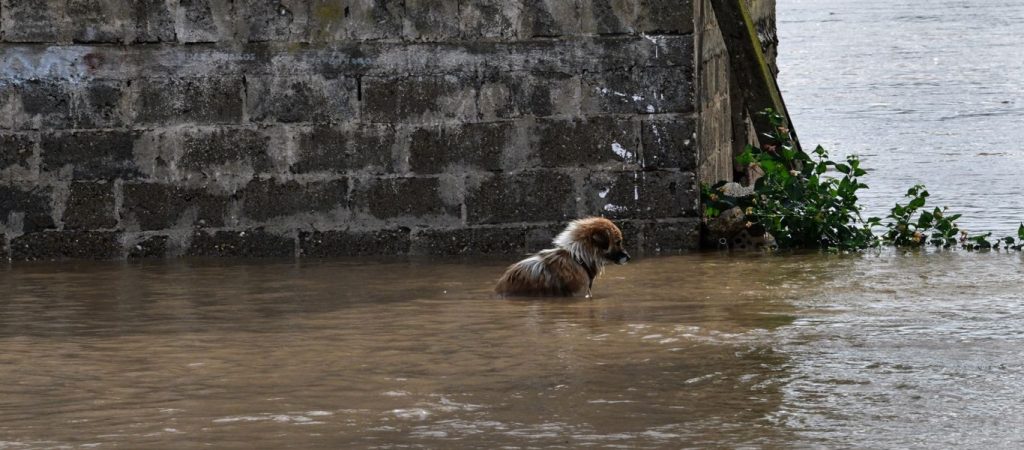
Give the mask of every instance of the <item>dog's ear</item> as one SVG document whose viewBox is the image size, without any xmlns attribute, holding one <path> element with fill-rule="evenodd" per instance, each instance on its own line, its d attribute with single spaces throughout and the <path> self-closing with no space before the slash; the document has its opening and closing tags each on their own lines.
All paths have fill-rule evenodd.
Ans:
<svg viewBox="0 0 1024 450">
<path fill-rule="evenodd" d="M 606 249 L 610 248 L 610 237 L 608 231 L 603 229 L 595 231 L 592 235 L 591 238 L 596 247 L 602 249 Z"/>
</svg>

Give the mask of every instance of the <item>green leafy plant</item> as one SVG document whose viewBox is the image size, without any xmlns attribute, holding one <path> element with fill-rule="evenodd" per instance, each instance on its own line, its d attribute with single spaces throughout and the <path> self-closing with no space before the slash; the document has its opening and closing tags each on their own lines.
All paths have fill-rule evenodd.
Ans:
<svg viewBox="0 0 1024 450">
<path fill-rule="evenodd" d="M 743 153 L 736 158 L 737 167 L 750 168 L 749 173 L 758 175 L 751 195 L 730 196 L 724 181 L 711 186 L 701 186 L 705 218 L 715 218 L 728 209 L 738 207 L 745 213 L 746 228 L 772 234 L 780 248 L 818 248 L 837 251 L 849 251 L 884 245 L 913 248 L 931 245 L 943 248 L 961 247 L 970 250 L 1002 248 L 1020 250 L 1024 247 L 1024 222 L 1016 236 L 990 241 L 991 234 L 969 236 L 956 225 L 961 214 L 949 214 L 946 208 L 925 209 L 929 193 L 923 185 L 916 185 L 907 191 L 909 202 L 905 205 L 896 204 L 884 221 L 875 217 L 863 219 L 857 192 L 869 187 L 859 179 L 867 174 L 856 156 L 850 156 L 841 162 L 831 160 L 826 150 L 819 145 L 810 156 L 796 146 L 782 117 L 769 109 L 765 113 L 773 126 L 773 131 L 764 135 L 773 143 L 760 148 L 748 145 Z"/>
</svg>

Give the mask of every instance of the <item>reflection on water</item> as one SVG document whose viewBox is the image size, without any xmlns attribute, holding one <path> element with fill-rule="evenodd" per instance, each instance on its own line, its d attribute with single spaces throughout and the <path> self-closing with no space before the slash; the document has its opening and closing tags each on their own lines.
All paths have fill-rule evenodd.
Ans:
<svg viewBox="0 0 1024 450">
<path fill-rule="evenodd" d="M 802 142 L 806 145 L 822 144 L 839 155 L 858 154 L 865 160 L 864 166 L 873 169 L 864 181 L 872 187 L 861 195 L 870 214 L 884 216 L 912 184 L 923 182 L 930 188 L 932 203 L 964 213 L 962 224 L 971 231 L 990 231 L 1012 236 L 1024 215 L 1021 176 L 1024 171 L 1024 55 L 1024 31 L 1024 2 L 1009 0 L 778 0 L 780 84 Z"/>
<path fill-rule="evenodd" d="M 0 447 L 42 448 L 55 446 L 251 448 L 254 442 L 269 448 L 533 447 L 771 447 L 801 445 L 851 446 L 1024 442 L 1024 434 L 1012 425 L 1024 420 L 1024 310 L 1018 288 L 1024 280 L 1020 255 L 950 253 L 946 254 L 845 256 L 791 255 L 786 257 L 698 255 L 646 259 L 623 267 L 612 267 L 597 284 L 593 301 L 521 301 L 492 299 L 489 290 L 505 261 L 277 262 L 184 261 L 138 264 L 16 265 L 0 274 Z"/>
</svg>

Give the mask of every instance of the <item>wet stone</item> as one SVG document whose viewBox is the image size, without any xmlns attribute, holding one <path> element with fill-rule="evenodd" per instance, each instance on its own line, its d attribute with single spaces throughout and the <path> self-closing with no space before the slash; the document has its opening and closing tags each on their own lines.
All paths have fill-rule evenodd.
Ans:
<svg viewBox="0 0 1024 450">
<path fill-rule="evenodd" d="M 572 178 L 566 174 L 555 172 L 542 171 L 523 173 L 512 175 L 501 174 L 493 176 L 473 188 L 468 189 L 466 203 L 468 222 L 472 224 L 487 224 L 517 222 L 565 221 L 576 216 L 576 204 Z"/>
<path fill-rule="evenodd" d="M 166 257 L 168 253 L 168 248 L 169 238 L 166 236 L 151 236 L 137 243 L 128 246 L 128 252 L 127 256 L 129 259 L 158 258 Z"/>
<path fill-rule="evenodd" d="M 58 38 L 60 13 L 62 0 L 3 0 L 0 9 L 2 16 L 0 20 L 0 27 L 2 27 L 4 40 L 8 42 L 55 42 Z"/>
<path fill-rule="evenodd" d="M 301 184 L 295 181 L 280 182 L 275 179 L 255 179 L 247 184 L 242 193 L 242 210 L 246 217 L 259 221 L 299 214 L 325 214 L 334 211 L 348 208 L 348 181 L 344 179 Z"/>
<path fill-rule="evenodd" d="M 371 231 L 357 231 L 337 230 L 304 232 L 300 233 L 300 246 L 303 257 L 334 257 L 380 255 L 399 255 L 409 253 L 410 245 L 410 231 L 407 227 L 398 229 Z"/>
<path fill-rule="evenodd" d="M 412 250 L 413 254 L 428 255 L 467 255 L 490 254 L 521 254 L 526 252 L 525 241 L 528 227 L 505 227 L 501 228 L 434 229 L 429 229 L 420 231 L 414 234 Z"/>
<path fill-rule="evenodd" d="M 31 170 L 31 159 L 34 153 L 35 140 L 31 135 L 23 134 L 14 134 L 0 133 L 0 172 L 6 169 L 15 168 L 26 170 Z"/>
<path fill-rule="evenodd" d="M 52 192 L 51 188 L 35 187 L 20 187 L 0 185 L 0 229 L 5 228 L 16 233 L 22 232 L 31 233 L 43 230 L 52 229 L 56 227 L 53 217 L 52 204 Z"/>
<path fill-rule="evenodd" d="M 80 132 L 65 132 L 47 133 L 43 135 L 41 145 L 41 171 L 45 173 L 59 173 L 67 166 L 71 166 L 72 178 L 78 180 L 91 180 L 120 178 L 125 179 L 134 178 L 142 176 L 134 160 L 134 143 L 137 133 L 126 131 L 82 131 Z"/>
<path fill-rule="evenodd" d="M 281 41 L 286 42 L 308 42 L 309 0 L 245 0 L 238 6 L 238 10 L 243 11 L 245 22 L 247 26 L 247 37 L 250 42 Z"/>
<path fill-rule="evenodd" d="M 696 188 L 694 175 L 688 172 L 666 171 L 630 172 L 595 172 L 589 175 L 585 184 L 587 214 L 603 215 L 613 219 L 642 219 L 685 217 L 695 217 L 697 213 L 697 201 L 699 194 Z"/>
<path fill-rule="evenodd" d="M 211 232 L 203 230 L 198 230 L 193 234 L 190 247 L 187 252 L 188 256 L 207 257 L 290 257 L 295 255 L 295 238 L 268 232 L 262 229 L 251 229 L 242 231 L 221 231 Z"/>
<path fill-rule="evenodd" d="M 123 202 L 121 216 L 124 222 L 137 224 L 140 230 L 161 230 L 193 227 L 220 227 L 225 225 L 224 218 L 231 200 L 230 198 L 217 196 L 200 189 L 153 183 L 127 183 L 122 186 L 123 194 Z"/>
<path fill-rule="evenodd" d="M 381 179 L 362 181 L 357 185 L 354 207 L 366 211 L 373 216 L 380 219 L 390 219 L 404 217 L 412 217 L 421 218 L 431 216 L 440 216 L 457 217 L 459 213 L 459 207 L 447 204 L 442 196 L 440 180 L 435 178 L 396 178 L 394 179 Z"/>
<path fill-rule="evenodd" d="M 65 15 L 70 29 L 72 40 L 76 43 L 116 43 L 124 41 L 126 24 L 122 15 L 127 9 L 125 2 L 130 0 L 68 0 L 65 7 Z"/>
<path fill-rule="evenodd" d="M 339 174 L 351 171 L 368 171 L 374 173 L 388 173 L 394 170 L 392 159 L 392 147 L 395 142 L 395 132 L 392 127 L 371 125 L 352 128 L 333 126 L 319 126 L 298 134 L 298 159 L 290 168 L 292 173 L 302 174 L 306 173 L 327 172 Z"/>
<path fill-rule="evenodd" d="M 270 122 L 293 123 L 300 122 L 331 123 L 355 118 L 355 108 L 352 104 L 352 100 L 356 95 L 357 88 L 355 80 L 349 78 L 327 79 L 312 77 L 284 77 L 278 78 L 246 77 L 250 119 L 257 122 Z"/>
<path fill-rule="evenodd" d="M 629 120 L 610 117 L 595 117 L 588 120 L 539 120 L 536 126 L 537 142 L 535 143 L 536 151 L 544 167 L 582 167 L 599 165 L 634 164 L 638 161 L 639 138 L 635 123 Z"/>
<path fill-rule="evenodd" d="M 419 128 L 412 133 L 410 145 L 410 169 L 417 174 L 429 174 L 444 173 L 450 165 L 464 165 L 487 171 L 496 171 L 501 170 L 502 155 L 514 131 L 513 124 L 506 122 L 498 123 L 476 123 L 451 126 L 436 126 Z"/>
<path fill-rule="evenodd" d="M 174 18 L 166 0 L 135 0 L 130 2 L 135 26 L 134 42 L 143 43 L 174 42 L 176 36 L 174 26 Z"/>
<path fill-rule="evenodd" d="M 428 122 L 446 120 L 468 120 L 476 118 L 476 92 L 471 86 L 475 84 L 473 80 L 462 76 L 446 75 L 448 76 L 429 76 L 394 78 L 380 78 L 368 77 L 363 79 L 363 119 L 370 122 L 389 123 L 412 121 Z"/>
<path fill-rule="evenodd" d="M 69 259 L 82 259 L 105 260 L 114 259 L 120 256 L 121 249 L 117 233 L 111 232 L 89 231 L 45 231 L 25 234 L 12 240 L 11 245 L 11 256 L 14 261 L 39 261 Z"/>
<path fill-rule="evenodd" d="M 257 173 L 263 173 L 272 170 L 272 165 L 268 153 L 269 137 L 256 130 L 244 129 L 217 129 L 189 133 L 183 140 L 181 158 L 178 165 L 184 169 L 198 172 L 211 167 L 233 163 L 246 163 Z"/>
<path fill-rule="evenodd" d="M 70 187 L 70 194 L 65 207 L 63 221 L 65 230 L 79 230 L 108 229 L 116 227 L 117 222 L 114 216 L 115 197 L 113 183 L 105 182 L 73 182 Z"/>
<path fill-rule="evenodd" d="M 648 120 L 643 121 L 641 125 L 643 148 L 643 165 L 645 169 L 679 169 L 685 171 L 693 171 L 696 167 L 696 123 L 694 119 L 680 116 L 670 116 L 664 119 Z"/>
<path fill-rule="evenodd" d="M 217 124 L 240 123 L 243 113 L 243 80 L 239 77 L 225 76 L 225 77 L 169 79 L 146 79 L 139 82 L 139 93 L 135 104 L 136 121 L 143 124 L 162 125 L 180 123 Z"/>
</svg>

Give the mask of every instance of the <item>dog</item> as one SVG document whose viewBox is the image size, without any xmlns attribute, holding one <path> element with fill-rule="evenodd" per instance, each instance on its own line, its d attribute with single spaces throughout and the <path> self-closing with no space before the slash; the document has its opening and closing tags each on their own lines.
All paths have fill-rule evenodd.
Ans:
<svg viewBox="0 0 1024 450">
<path fill-rule="evenodd" d="M 608 219 L 596 217 L 574 220 L 552 241 L 555 248 L 543 250 L 510 266 L 497 283 L 494 291 L 501 296 L 575 296 L 583 293 L 590 299 L 593 281 L 603 270 L 607 261 L 623 265 L 632 258 L 623 248 L 623 236 L 619 228 Z"/>
</svg>

